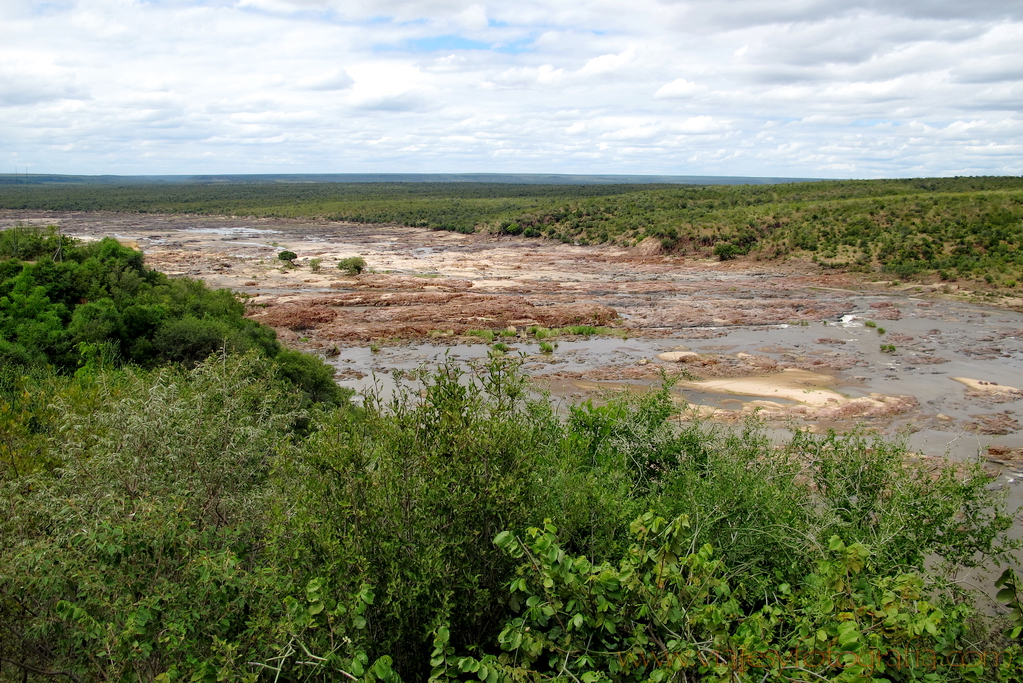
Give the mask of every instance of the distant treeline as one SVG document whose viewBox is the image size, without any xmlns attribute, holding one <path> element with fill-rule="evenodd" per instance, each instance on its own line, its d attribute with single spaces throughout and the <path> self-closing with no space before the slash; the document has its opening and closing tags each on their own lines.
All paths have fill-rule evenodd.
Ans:
<svg viewBox="0 0 1023 683">
<path fill-rule="evenodd" d="M 160 183 L 209 184 L 324 183 L 472 183 L 588 185 L 595 184 L 666 184 L 711 185 L 768 184 L 811 181 L 816 179 L 767 177 L 592 174 L 502 173 L 321 173 L 299 174 L 218 174 L 196 175 L 73 175 L 16 173 L 12 174 L 0 174 L 0 185 L 88 184 L 93 185 L 123 185 Z"/>
<path fill-rule="evenodd" d="M 0 187 L 0 208 L 63 211 L 103 211 L 212 214 L 383 223 L 465 232 L 481 231 L 552 239 L 579 244 L 634 244 L 653 238 L 665 254 L 715 256 L 723 260 L 746 256 L 768 260 L 793 256 L 812 259 L 830 268 L 883 273 L 902 278 L 930 276 L 944 280 L 986 280 L 989 285 L 1012 287 L 1021 279 L 1023 226 L 1023 177 L 963 177 L 895 180 L 828 181 L 766 185 L 681 186 L 677 185 L 573 185 L 485 183 L 400 183 L 200 184 L 97 186 Z"/>
</svg>

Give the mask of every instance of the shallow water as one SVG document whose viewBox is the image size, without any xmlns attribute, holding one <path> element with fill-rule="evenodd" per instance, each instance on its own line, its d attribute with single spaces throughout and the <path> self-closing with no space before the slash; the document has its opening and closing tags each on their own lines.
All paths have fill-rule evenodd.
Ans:
<svg viewBox="0 0 1023 683">
<path fill-rule="evenodd" d="M 556 373 L 585 373 L 595 368 L 649 363 L 653 368 L 670 365 L 655 358 L 661 353 L 678 349 L 727 356 L 743 353 L 769 357 L 783 363 L 843 358 L 856 364 L 845 370 L 815 369 L 833 378 L 826 386 L 852 399 L 877 394 L 914 396 L 920 408 L 883 426 L 886 433 L 909 433 L 910 446 L 928 454 L 968 458 L 989 445 L 1023 446 L 1023 435 L 1017 430 L 998 435 L 983 435 L 930 426 L 935 419 L 958 425 L 978 414 L 1004 413 L 1023 417 L 1023 399 L 995 403 L 966 395 L 966 386 L 950 378 L 965 377 L 1023 389 L 1023 314 L 971 304 L 888 295 L 850 295 L 854 310 L 838 320 L 802 325 L 749 326 L 701 328 L 716 335 L 713 339 L 691 339 L 692 328 L 675 338 L 637 338 L 593 337 L 560 340 L 554 354 L 542 354 L 535 339 L 503 339 L 523 360 L 525 371 L 535 376 Z M 409 370 L 442 362 L 447 358 L 459 362 L 486 358 L 489 347 L 483 342 L 471 344 L 432 343 L 383 345 L 377 354 L 364 347 L 349 347 L 330 362 L 340 369 L 366 373 L 366 377 L 341 379 L 341 384 L 363 391 L 375 385 L 386 392 L 393 382 L 388 376 L 394 369 Z M 727 409 L 739 407 L 736 402 L 763 400 L 765 396 L 741 395 L 715 390 L 679 392 L 689 403 Z M 626 383 L 567 379 L 551 387 L 555 395 L 574 400 L 593 394 L 595 389 L 619 387 Z M 870 308 L 870 304 L 890 303 L 902 313 L 899 320 L 878 319 L 885 309 Z M 881 344 L 894 343 L 896 353 L 882 353 Z M 845 343 L 820 343 L 819 339 L 834 339 Z M 865 322 L 874 320 L 878 327 L 868 327 Z M 935 357 L 948 362 L 933 364 Z"/>
</svg>

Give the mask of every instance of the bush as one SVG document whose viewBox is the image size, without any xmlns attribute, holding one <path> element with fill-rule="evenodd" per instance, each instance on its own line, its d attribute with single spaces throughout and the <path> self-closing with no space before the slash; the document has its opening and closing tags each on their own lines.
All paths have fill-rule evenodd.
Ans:
<svg viewBox="0 0 1023 683">
<path fill-rule="evenodd" d="M 734 244 L 727 242 L 723 243 L 718 243 L 714 249 L 714 255 L 718 256 L 720 261 L 725 261 L 733 259 L 742 253 L 741 249 Z"/>
<path fill-rule="evenodd" d="M 282 680 L 352 680 L 339 672 L 386 682 L 456 678 L 464 668 L 492 682 L 513 662 L 522 681 L 550 678 L 547 662 L 590 683 L 629 647 L 655 647 L 694 658 L 707 649 L 823 646 L 900 647 L 909 631 L 926 647 L 958 649 L 966 610 L 943 599 L 952 590 L 934 569 L 985 566 L 1008 559 L 1010 518 L 979 464 L 944 468 L 910 458 L 904 444 L 850 435 L 797 433 L 778 446 L 754 420 L 734 430 L 680 421 L 670 385 L 640 396 L 624 393 L 571 408 L 566 421 L 505 356 L 468 375 L 450 364 L 401 379 L 387 399 L 370 393 L 362 404 L 306 410 L 294 383 L 327 379 L 297 362 L 298 379 L 284 380 L 282 366 L 253 354 L 210 358 L 193 368 L 113 369 L 101 362 L 75 378 L 11 376 L 0 402 L 0 499 L 6 502 L 0 521 L 0 680 L 42 680 L 33 671 L 66 672 L 84 680 L 252 680 L 255 668 Z M 615 680 L 655 679 L 633 666 Z M 775 677 L 820 680 L 787 670 Z"/>
<path fill-rule="evenodd" d="M 347 275 L 354 276 L 361 274 L 367 265 L 363 257 L 359 256 L 354 256 L 339 260 L 337 267 L 338 269 L 344 271 Z"/>
<path fill-rule="evenodd" d="M 303 577 L 329 577 L 332 600 L 357 592 L 363 583 L 371 583 L 378 598 L 365 614 L 374 652 L 392 654 L 397 669 L 409 680 L 425 680 L 429 673 L 430 629 L 447 620 L 466 637 L 459 642 L 474 642 L 478 633 L 494 632 L 504 618 L 506 607 L 500 596 L 515 564 L 490 541 L 512 518 L 521 524 L 539 514 L 550 514 L 544 492 L 562 431 L 557 418 L 546 403 L 529 402 L 526 381 L 504 358 L 491 361 L 487 370 L 467 376 L 453 366 L 440 366 L 420 384 L 400 383 L 394 399 L 385 404 L 369 396 L 364 416 L 351 411 L 334 411 L 319 421 L 287 478 L 290 489 L 281 492 L 281 500 L 303 501 L 288 524 L 293 528 L 279 554 Z"/>
<path fill-rule="evenodd" d="M 434 641 L 432 681 L 453 683 L 469 672 L 495 681 L 544 680 L 554 666 L 572 681 L 771 680 L 785 681 L 816 680 L 879 680 L 874 673 L 927 676 L 931 680 L 970 679 L 983 671 L 983 664 L 965 665 L 960 657 L 934 658 L 934 667 L 913 660 L 900 662 L 898 652 L 942 652 L 976 649 L 967 637 L 969 608 L 950 600 L 948 583 L 931 583 L 916 573 L 888 573 L 873 566 L 871 549 L 860 543 L 845 544 L 837 535 L 828 539 L 824 561 L 793 584 L 776 579 L 761 601 L 746 601 L 738 570 L 731 569 L 710 544 L 700 545 L 685 514 L 670 521 L 647 512 L 628 525 L 633 545 L 613 562 L 598 563 L 584 555 L 574 555 L 559 542 L 558 529 L 548 520 L 542 528 L 529 528 L 522 536 L 505 531 L 497 535 L 494 543 L 521 563 L 510 585 L 510 600 L 518 615 L 508 620 L 496 640 L 505 655 L 464 656 L 451 646 L 451 630 L 438 627 Z"/>
<path fill-rule="evenodd" d="M 278 254 L 278 259 L 286 263 L 291 266 L 295 266 L 294 260 L 297 258 L 297 254 L 294 252 L 285 250 Z"/>
<path fill-rule="evenodd" d="M 220 675 L 239 681 L 252 671 L 246 661 L 266 661 L 287 642 L 281 598 L 295 590 L 288 576 L 270 570 L 264 539 L 271 509 L 265 504 L 274 452 L 291 419 L 297 401 L 276 378 L 269 362 L 251 356 L 209 362 L 186 374 L 172 367 L 153 372 L 129 370 L 54 396 L 62 438 L 46 447 L 60 464 L 60 476 L 34 475 L 31 491 L 19 480 L 2 485 L 4 500 L 19 499 L 0 522 L 0 642 L 4 644 L 0 680 L 15 670 L 4 663 L 19 662 L 23 672 L 59 670 L 70 679 L 152 680 L 162 673 Z"/>
<path fill-rule="evenodd" d="M 282 376 L 303 392 L 307 400 L 328 405 L 337 405 L 350 399 L 354 392 L 350 389 L 342 389 L 334 380 L 334 369 L 315 356 L 294 350 L 282 349 L 274 359 Z"/>
</svg>

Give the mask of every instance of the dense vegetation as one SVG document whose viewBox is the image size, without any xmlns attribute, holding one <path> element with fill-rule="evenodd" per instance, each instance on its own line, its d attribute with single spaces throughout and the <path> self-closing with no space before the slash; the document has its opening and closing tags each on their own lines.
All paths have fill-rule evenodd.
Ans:
<svg viewBox="0 0 1023 683">
<path fill-rule="evenodd" d="M 653 237 L 668 254 L 716 256 L 724 260 L 744 256 L 775 259 L 792 256 L 811 258 L 828 267 L 867 272 L 880 272 L 896 278 L 929 277 L 936 280 L 967 280 L 1012 290 L 1023 277 L 1023 180 L 1014 176 L 893 180 L 847 181 L 710 187 L 611 185 L 525 185 L 470 183 L 420 183 L 190 184 L 99 187 L 81 185 L 0 187 L 0 208 L 93 211 L 181 212 L 282 217 L 311 217 L 360 222 L 396 222 L 406 225 L 467 232 L 480 230 L 582 243 L 635 243 Z"/>
<path fill-rule="evenodd" d="M 243 319 L 234 296 L 147 270 L 139 254 L 110 240 L 80 245 L 50 230 L 1 233 L 0 343 L 4 354 L 0 407 L 0 680 L 148 681 L 357 680 L 509 681 L 818 680 L 1017 680 L 1020 668 L 994 623 L 973 608 L 977 597 L 954 580 L 958 571 L 1009 560 L 1008 515 L 979 466 L 941 467 L 910 458 L 903 446 L 869 437 L 798 434 L 777 448 L 754 421 L 734 432 L 680 419 L 670 388 L 573 407 L 566 419 L 533 391 L 514 363 L 501 355 L 469 373 L 450 364 L 402 377 L 392 399 L 368 396 L 357 405 L 324 388 L 320 362 L 282 350 L 269 332 Z M 941 661 L 919 660 L 917 651 L 940 653 Z M 835 653 L 810 661 L 806 652 Z"/>
<path fill-rule="evenodd" d="M 635 185 L 518 185 L 498 183 L 321 183 L 275 184 L 211 184 L 129 185 L 109 187 L 82 185 L 0 187 L 0 208 L 66 211 L 108 211 L 158 213 L 187 213 L 294 218 L 319 217 L 331 220 L 377 223 L 394 222 L 407 225 L 470 232 L 482 221 L 527 210 L 555 200 L 592 196 L 603 196 L 635 191 Z"/>
<path fill-rule="evenodd" d="M 9 384 L 22 372 L 43 368 L 66 374 L 100 365 L 119 366 L 126 363 L 147 369 L 172 362 L 191 368 L 218 350 L 242 353 L 252 349 L 275 361 L 283 374 L 299 386 L 311 401 L 336 401 L 340 395 L 330 368 L 313 357 L 282 348 L 273 331 L 243 317 L 244 304 L 227 290 L 209 290 L 200 280 L 170 279 L 144 265 L 141 253 L 124 247 L 111 237 L 85 245 L 60 234 L 56 230 L 16 227 L 0 233 L 0 386 Z"/>
<path fill-rule="evenodd" d="M 1013 288 L 1023 273 L 1023 178 L 967 178 L 914 181 L 843 181 L 761 187 L 676 189 L 582 201 L 553 212 L 524 214 L 500 229 L 584 241 L 657 238 L 665 251 L 686 254 L 716 255 L 723 260 L 747 254 L 765 259 L 801 255 L 831 267 L 868 272 L 880 271 L 904 278 L 921 274 L 935 274 L 942 279 L 984 277 L 990 284 L 1001 283 Z"/>
<path fill-rule="evenodd" d="M 1016 663 L 972 655 L 970 667 L 957 666 L 953 650 L 1002 651 L 1004 644 L 972 610 L 970 596 L 950 579 L 958 568 L 1004 559 L 1008 521 L 979 469 L 941 470 L 907 458 L 903 447 L 857 436 L 799 434 L 778 450 L 753 422 L 737 433 L 677 421 L 669 387 L 641 398 L 617 397 L 604 406 L 580 405 L 563 421 L 545 400 L 533 401 L 515 367 L 500 358 L 469 377 L 450 365 L 408 379 L 393 400 L 309 410 L 269 361 L 251 353 L 211 358 L 188 371 L 174 365 L 149 370 L 133 367 L 23 379 L 0 403 L 3 517 L 0 526 L 0 680 L 146 680 L 378 680 L 583 681 L 738 680 L 822 680 L 973 680 L 978 675 L 1012 677 Z M 911 660 L 917 649 L 953 656 L 943 663 Z M 791 662 L 796 652 L 827 651 L 828 660 Z M 734 660 L 738 651 L 763 659 L 759 666 Z"/>
</svg>

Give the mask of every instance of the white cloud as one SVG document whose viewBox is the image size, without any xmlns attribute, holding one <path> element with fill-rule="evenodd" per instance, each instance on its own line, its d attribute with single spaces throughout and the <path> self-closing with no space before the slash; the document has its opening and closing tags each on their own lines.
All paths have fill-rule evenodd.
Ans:
<svg viewBox="0 0 1023 683">
<path fill-rule="evenodd" d="M 0 45 L 0 118 L 7 161 L 42 171 L 77 173 L 166 173 L 298 171 L 535 171 L 820 176 L 880 176 L 1023 172 L 1023 5 L 1016 0 L 887 0 L 566 0 L 499 3 L 488 0 L 62 0 L 41 5 L 35 0 L 5 0 L 0 7 L 6 38 Z"/>
<path fill-rule="evenodd" d="M 635 57 L 635 49 L 631 47 L 620 54 L 605 54 L 591 59 L 580 69 L 579 73 L 584 76 L 595 75 L 602 75 L 617 72 L 634 61 Z"/>
<path fill-rule="evenodd" d="M 330 90 L 343 90 L 352 86 L 354 81 L 350 75 L 343 69 L 337 69 L 332 71 L 320 74 L 312 74 L 299 78 L 295 85 L 300 89 L 329 91 Z"/>
<path fill-rule="evenodd" d="M 664 99 L 685 98 L 690 97 L 699 93 L 705 89 L 701 86 L 684 78 L 679 78 L 671 82 L 663 85 L 653 94 L 656 99 Z"/>
</svg>

